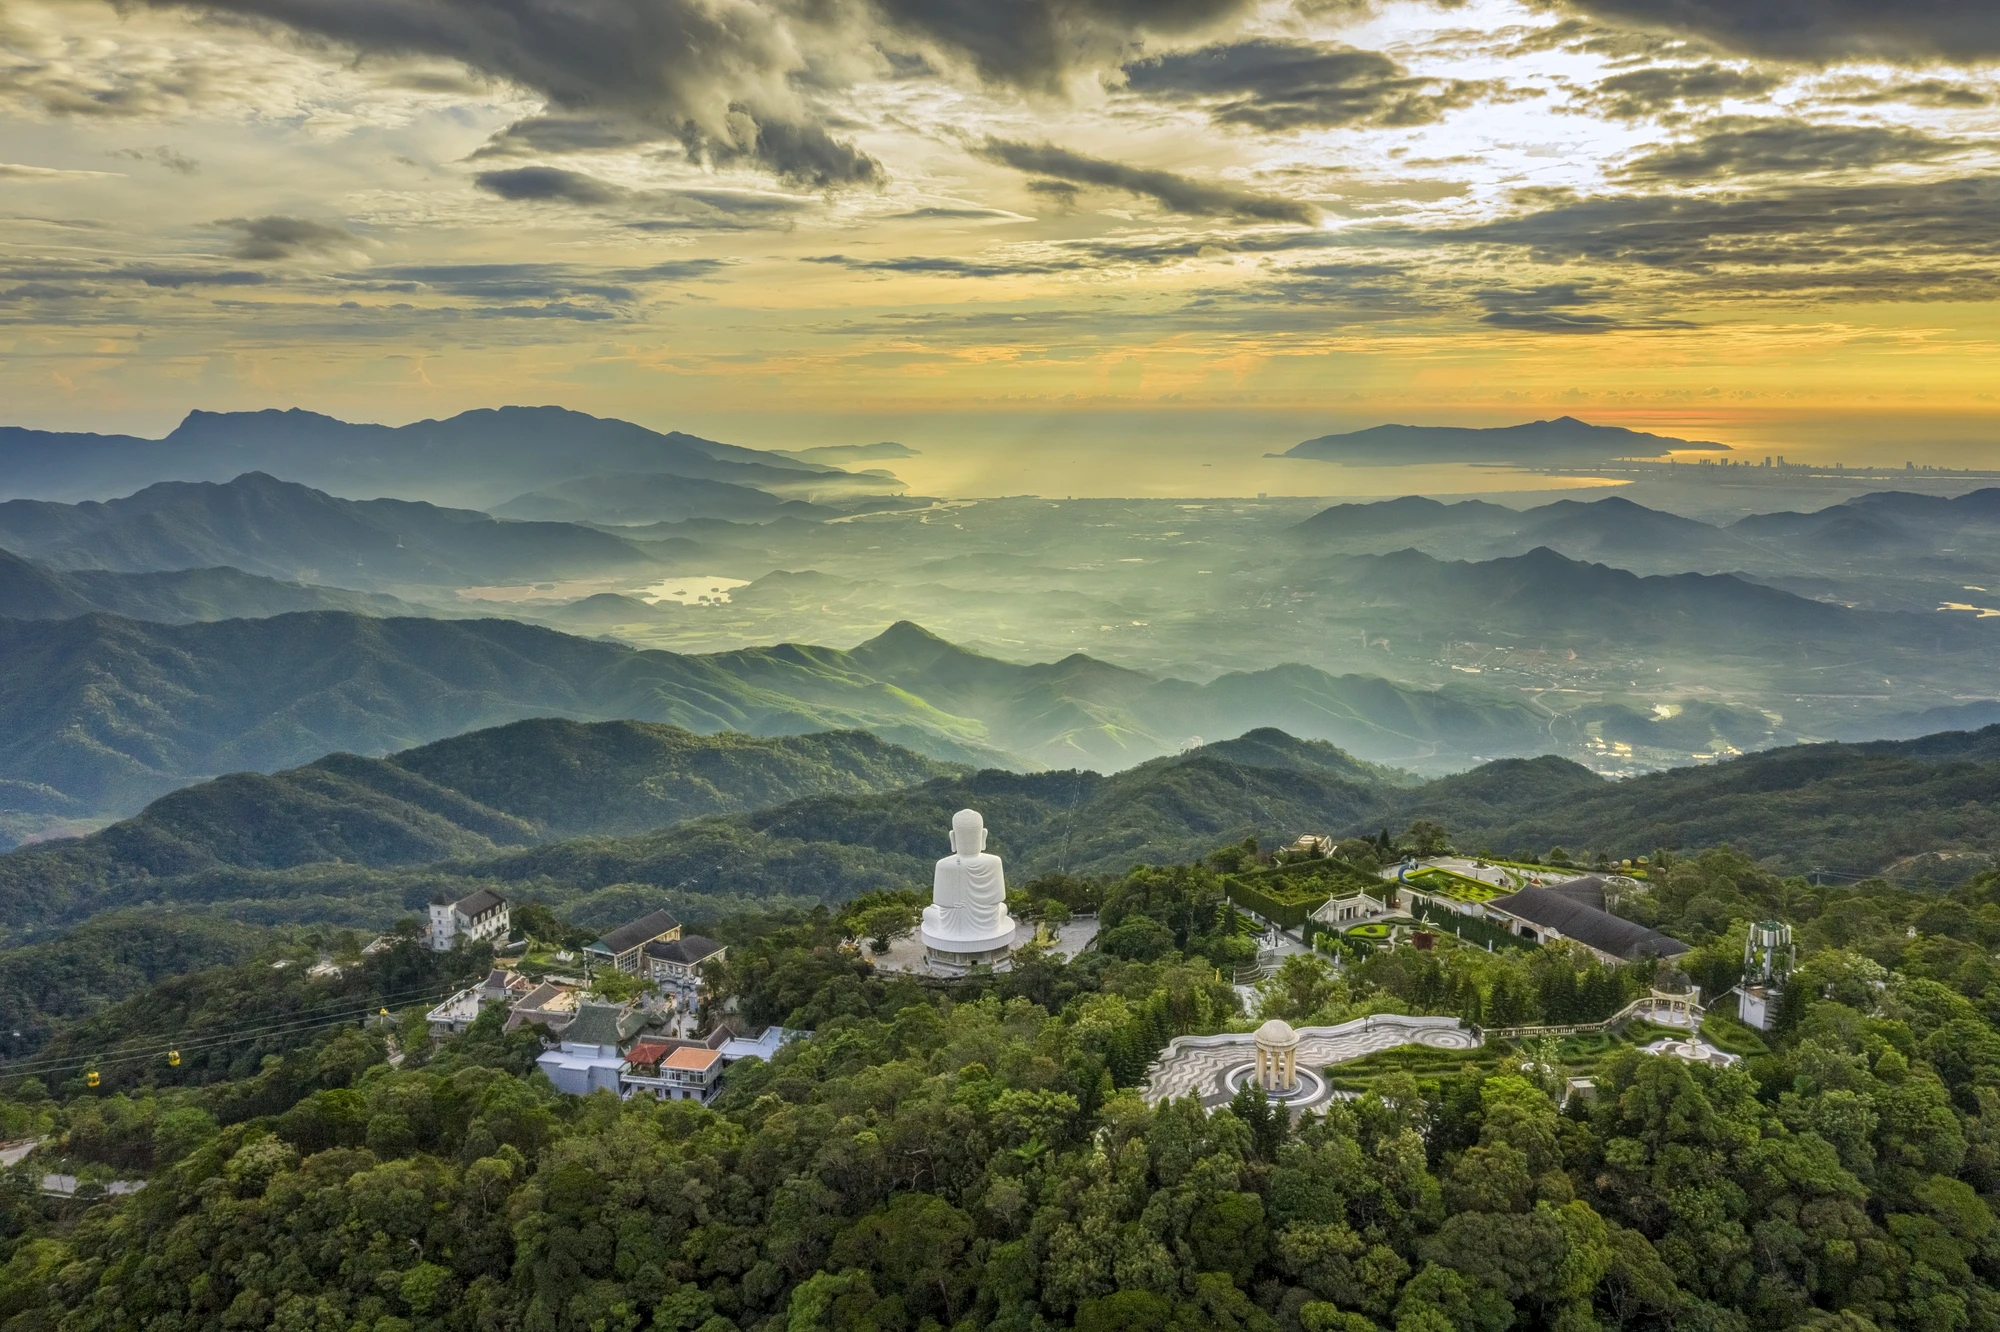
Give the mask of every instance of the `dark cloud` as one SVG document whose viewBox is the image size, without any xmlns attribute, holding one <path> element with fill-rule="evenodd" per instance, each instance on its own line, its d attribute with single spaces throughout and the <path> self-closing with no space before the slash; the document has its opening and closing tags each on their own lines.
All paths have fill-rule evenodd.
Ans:
<svg viewBox="0 0 2000 1332">
<path fill-rule="evenodd" d="M 621 149 L 657 140 L 659 129 L 630 119 L 558 114 L 529 117 L 511 124 L 495 134 L 470 156 L 473 160 L 522 155 L 560 154 Z"/>
<path fill-rule="evenodd" d="M 2000 7 L 1991 0 L 1567 0 L 1572 7 L 1607 22 L 1693 35 L 1729 50 L 1768 57 L 1815 62 L 1848 59 L 1979 61 L 2000 53 Z"/>
<path fill-rule="evenodd" d="M 708 258 L 666 261 L 648 266 L 599 268 L 547 263 L 440 264 L 387 266 L 350 276 L 350 284 L 366 289 L 412 291 L 427 289 L 448 295 L 512 302 L 528 300 L 547 301 L 591 297 L 622 304 L 637 301 L 636 286 L 658 281 L 687 281 L 711 278 L 729 265 L 723 260 Z"/>
<path fill-rule="evenodd" d="M 1597 83 L 1589 98 L 1608 115 L 1630 119 L 1653 114 L 1683 103 L 1711 103 L 1730 97 L 1759 97 L 1782 84 L 1782 77 L 1762 69 L 1740 69 L 1708 61 L 1698 66 L 1641 68 L 1614 75 Z"/>
<path fill-rule="evenodd" d="M 1752 196 L 1624 195 L 1581 199 L 1510 218 L 1462 227 L 1419 228 L 1387 224 L 1352 228 L 1336 237 L 1339 244 L 1452 249 L 1504 260 L 1511 251 L 1545 263 L 1595 262 L 1673 274 L 1676 286 L 1732 300 L 1798 295 L 1821 300 L 1861 294 L 1872 300 L 1924 300 L 1993 295 L 2000 252 L 2000 178 L 1980 177 L 1933 182 L 1801 187 Z"/>
<path fill-rule="evenodd" d="M 268 275 L 262 272 L 238 270 L 218 270 L 133 264 L 99 275 L 113 280 L 136 281 L 150 287 L 174 289 L 203 286 L 219 286 L 230 287 L 262 285 L 268 281 Z"/>
<path fill-rule="evenodd" d="M 597 268 L 548 263 L 439 264 L 386 266 L 349 276 L 349 285 L 358 289 L 412 292 L 427 290 L 451 296 L 515 303 L 527 301 L 556 302 L 590 298 L 622 306 L 638 301 L 637 287 L 650 282 L 702 280 L 714 276 L 728 265 L 719 259 L 669 260 L 649 266 Z"/>
<path fill-rule="evenodd" d="M 1091 267 L 1085 259 L 1054 260 L 1040 259 L 971 261 L 945 257 L 908 256 L 882 259 L 858 258 L 840 254 L 806 257 L 803 262 L 821 265 L 842 267 L 851 271 L 979 278 L 1045 274 L 1076 271 Z"/>
<path fill-rule="evenodd" d="M 1151 199 L 1169 211 L 1188 215 L 1232 217 L 1248 221 L 1291 222 L 1309 225 L 1319 222 L 1318 210 L 1304 202 L 1207 183 L 1174 173 L 1085 156 L 1052 145 L 990 139 L 976 151 L 985 158 L 1031 174 L 1086 185 L 1119 190 Z"/>
<path fill-rule="evenodd" d="M 1579 282 L 1556 282 L 1523 287 L 1490 288 L 1472 292 L 1474 302 L 1486 311 L 1478 321 L 1488 326 L 1526 332 L 1565 334 L 1599 334 L 1616 330 L 1639 328 L 1684 328 L 1693 326 L 1683 321 L 1652 318 L 1640 319 L 1589 310 L 1614 299 L 1611 292 Z"/>
<path fill-rule="evenodd" d="M 1250 9 L 1249 0 L 876 0 L 876 9 L 894 29 L 968 62 L 987 80 L 1032 89 L 1055 90 L 1075 71 L 1119 63 L 1142 51 L 1147 39 L 1199 33 Z"/>
<path fill-rule="evenodd" d="M 780 195 L 713 189 L 632 190 L 570 169 L 542 165 L 481 171 L 473 177 L 477 187 L 514 202 L 555 203 L 667 215 L 632 220 L 625 224 L 637 230 L 666 231 L 751 228 L 781 223 L 810 204 L 809 200 Z"/>
<path fill-rule="evenodd" d="M 689 281 L 702 280 L 713 277 L 729 266 L 725 260 L 706 258 L 668 261 L 627 272 L 637 280 L 652 279 L 674 281 Z"/>
<path fill-rule="evenodd" d="M 267 21 L 371 53 L 445 57 L 546 95 L 558 113 L 637 121 L 683 143 L 692 157 L 709 161 L 750 161 L 784 178 L 818 188 L 880 181 L 879 163 L 812 123 L 787 80 L 804 66 L 796 30 L 783 9 L 773 5 L 707 3 L 703 0 L 144 0 L 158 7 L 192 7 Z"/>
<path fill-rule="evenodd" d="M 477 187 L 511 201 L 540 201 L 563 202 L 591 206 L 619 203 L 630 197 L 630 191 L 606 183 L 584 173 L 548 166 L 532 166 L 517 168 L 482 171 L 473 178 Z"/>
<path fill-rule="evenodd" d="M 193 175 L 199 173 L 200 165 L 198 160 L 177 151 L 169 145 L 160 145 L 152 148 L 129 148 L 111 151 L 110 156 L 133 160 L 152 162 L 180 175 Z"/>
<path fill-rule="evenodd" d="M 733 138 L 715 138 L 690 131 L 682 136 L 691 158 L 709 160 L 721 166 L 739 162 L 772 166 L 784 179 L 815 188 L 855 187 L 879 184 L 886 176 L 879 163 L 847 144 L 837 140 L 817 124 L 769 118 L 746 128 Z"/>
<path fill-rule="evenodd" d="M 217 224 L 240 234 L 230 251 L 235 258 L 262 261 L 285 259 L 301 253 L 318 253 L 355 244 L 358 238 L 343 226 L 295 217 L 273 215 L 257 218 L 235 218 L 218 220 Z"/>
<path fill-rule="evenodd" d="M 1073 182 L 1053 179 L 1037 179 L 1028 181 L 1025 187 L 1028 191 L 1065 209 L 1075 209 L 1081 188 Z"/>
<path fill-rule="evenodd" d="M 1486 82 L 1413 77 L 1399 63 L 1378 52 L 1303 42 L 1260 39 L 1142 60 L 1126 65 L 1127 86 L 1135 93 L 1171 101 L 1200 101 L 1214 120 L 1268 131 L 1360 125 L 1407 126 L 1435 122 L 1449 110 L 1496 92 L 1497 85 Z"/>
<path fill-rule="evenodd" d="M 1684 182 L 1777 173 L 1794 174 L 1867 168 L 1897 163 L 1929 161 L 1973 147 L 1966 141 L 1934 138 L 1916 130 L 1875 126 L 1817 124 L 1800 120 L 1727 117 L 1706 123 L 1700 137 L 1690 142 L 1657 148 L 1625 164 L 1618 173 L 1628 178 Z"/>
<path fill-rule="evenodd" d="M 1989 105 L 1993 99 L 1981 90 L 1934 78 L 1901 83 L 1890 87 L 1836 97 L 1835 101 L 1848 104 L 1871 105 L 1892 102 L 1900 102 L 1943 109 L 1971 108 Z"/>
<path fill-rule="evenodd" d="M 922 206 L 893 215 L 900 220 L 943 220 L 947 221 L 996 220 L 1021 221 L 1020 215 L 999 208 L 969 207 Z"/>
<path fill-rule="evenodd" d="M 89 295 L 88 289 L 78 287 L 68 287 L 42 282 L 31 282 L 0 290 L 0 302 L 17 303 L 29 301 L 45 302 L 83 298 Z"/>
</svg>

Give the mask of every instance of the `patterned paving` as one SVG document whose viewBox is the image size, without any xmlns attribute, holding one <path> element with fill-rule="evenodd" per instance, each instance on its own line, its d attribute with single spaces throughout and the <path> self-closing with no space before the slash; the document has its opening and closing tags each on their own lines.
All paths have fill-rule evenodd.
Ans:
<svg viewBox="0 0 2000 1332">
<path fill-rule="evenodd" d="M 1454 1018 L 1382 1016 L 1361 1019 L 1337 1026 L 1299 1028 L 1298 1061 L 1301 1067 L 1318 1069 L 1410 1044 L 1442 1049 L 1474 1049 L 1481 1041 Z M 1152 1067 L 1143 1095 L 1152 1103 L 1194 1094 L 1208 1107 L 1225 1103 L 1232 1097 L 1226 1081 L 1230 1071 L 1254 1061 L 1254 1040 L 1248 1032 L 1174 1039 Z"/>
</svg>

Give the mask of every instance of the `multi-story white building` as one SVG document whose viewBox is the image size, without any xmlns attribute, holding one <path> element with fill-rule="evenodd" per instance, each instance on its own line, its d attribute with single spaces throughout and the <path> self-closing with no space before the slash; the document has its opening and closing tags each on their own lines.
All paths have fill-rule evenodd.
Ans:
<svg viewBox="0 0 2000 1332">
<path fill-rule="evenodd" d="M 481 889 L 455 902 L 435 901 L 430 905 L 426 940 L 428 947 L 435 951 L 449 951 L 461 937 L 476 942 L 504 940 L 510 929 L 509 909 L 506 900 L 490 890 Z"/>
</svg>

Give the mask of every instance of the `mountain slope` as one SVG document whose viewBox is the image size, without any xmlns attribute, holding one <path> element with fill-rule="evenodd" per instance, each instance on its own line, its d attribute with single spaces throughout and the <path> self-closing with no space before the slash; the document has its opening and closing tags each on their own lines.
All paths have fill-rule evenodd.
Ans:
<svg viewBox="0 0 2000 1332">
<path fill-rule="evenodd" d="M 163 623 L 269 616 L 309 610 L 337 610 L 378 616 L 416 614 L 417 608 L 393 596 L 276 581 L 227 567 L 133 574 L 99 570 L 51 571 L 0 549 L 0 619 L 60 619 L 98 612 Z"/>
<path fill-rule="evenodd" d="M 173 787 L 228 771 L 289 768 L 334 750 L 377 754 L 531 716 L 658 721 L 700 730 L 773 735 L 860 728 L 941 759 L 994 765 L 1122 768 L 1183 749 L 1190 738 L 1274 726 L 1388 763 L 1533 753 L 1547 748 L 1549 718 L 1514 693 L 1456 685 L 1428 691 L 1369 676 L 1333 676 L 1301 665 L 1223 676 L 1204 684 L 1150 676 L 1076 655 L 1048 664 L 1016 664 L 965 651 L 903 623 L 850 651 L 793 644 L 700 656 L 638 650 L 509 621 L 372 618 L 326 612 L 169 627 L 92 614 L 61 622 L 0 622 L 0 800 L 69 801 L 107 814 L 126 814 Z M 1849 612 L 1799 603 L 1829 617 Z"/>
<path fill-rule="evenodd" d="M 401 500 L 347 500 L 260 473 L 246 473 L 225 484 L 173 482 L 157 483 L 122 499 L 69 505 L 19 499 L 0 504 L 0 544 L 61 570 L 93 568 L 135 572 L 229 566 L 274 578 L 304 581 L 336 580 L 368 587 L 522 582 L 609 572 L 645 573 L 659 568 L 658 560 L 639 546 L 611 534 L 568 523 L 502 522 L 482 513 Z"/>
<path fill-rule="evenodd" d="M 1415 550 L 1325 560 L 1317 570 L 1319 595 L 1338 597 L 1345 607 L 1459 624 L 1467 633 L 1530 632 L 1556 637 L 1579 650 L 1594 642 L 1692 646 L 1783 661 L 1817 646 L 1863 658 L 1914 650 L 1927 654 L 1984 653 L 2000 647 L 2000 621 L 1904 612 L 1859 610 L 1810 599 L 1730 575 L 1644 575 L 1573 559 L 1541 546 L 1525 554 L 1483 561 L 1444 561 Z"/>
<path fill-rule="evenodd" d="M 1348 433 L 1326 435 L 1297 444 L 1281 456 L 1363 465 L 1408 465 L 1445 462 L 1533 464 L 1661 457 L 1674 450 L 1728 451 L 1722 445 L 1689 441 L 1607 426 L 1597 426 L 1567 416 L 1506 427 L 1480 428 L 1383 425 Z"/>
<path fill-rule="evenodd" d="M 81 839 L 37 845 L 0 857 L 0 918 L 16 928 L 41 918 L 82 916 L 134 885 L 232 871 L 282 871 L 328 863 L 384 869 L 494 853 L 556 838 L 632 834 L 706 816 L 762 808 L 825 793 L 865 794 L 902 788 L 962 771 L 854 731 L 766 739 L 731 733 L 700 737 L 679 728 L 631 722 L 589 724 L 540 719 L 458 736 L 377 760 L 336 753 L 305 766 L 269 775 L 238 773 L 169 793 L 129 819 Z"/>
<path fill-rule="evenodd" d="M 10 428 L 0 429 L 0 494 L 76 500 L 121 493 L 161 480 L 220 481 L 248 471 L 266 471 L 334 492 L 428 498 L 482 508 L 566 479 L 610 473 L 660 472 L 771 489 L 881 487 L 877 481 L 858 483 L 846 472 L 777 455 L 552 407 L 505 407 L 395 427 L 347 422 L 301 410 L 224 413 L 193 411 L 164 440 L 74 435 Z"/>
<path fill-rule="evenodd" d="M 837 512 L 746 485 L 663 473 L 623 473 L 572 478 L 516 497 L 492 509 L 496 518 L 601 523 L 621 526 L 684 521 L 690 518 L 710 518 L 742 522 L 767 522 L 783 517 L 814 519 L 837 516 Z"/>
<path fill-rule="evenodd" d="M 1386 810 L 1395 821 L 1430 817 L 1448 826 L 1461 846 L 1542 852 L 1559 843 L 1574 852 L 1589 848 L 1624 856 L 1651 854 L 1654 849 L 1689 850 L 1727 842 L 1794 872 L 1820 867 L 1850 875 L 1883 870 L 1903 858 L 1943 851 L 1973 852 L 1986 858 L 1967 862 L 1973 869 L 1989 864 L 2000 851 L 2000 725 L 1976 733 L 1948 733 L 1909 741 L 1795 746 L 1612 782 L 1561 759 L 1498 762 L 1391 799 Z"/>
<path fill-rule="evenodd" d="M 0 920 L 18 934 L 53 928 L 109 907 L 145 903 L 224 911 L 251 920 L 321 920 L 360 925 L 418 907 L 432 891 L 468 892 L 476 882 L 559 904 L 588 923 L 611 922 L 643 903 L 838 901 L 870 889 L 925 885 L 956 810 L 970 805 L 984 812 L 1015 884 L 1044 872 L 1117 872 L 1137 861 L 1180 861 L 1253 834 L 1268 841 L 1369 817 L 1393 791 L 1348 757 L 1316 751 L 1307 766 L 1259 767 L 1201 749 L 1109 777 L 1086 771 L 957 773 L 864 735 L 838 734 L 769 741 L 736 736 L 699 738 L 657 727 L 594 727 L 538 722 L 465 736 L 379 761 L 340 755 L 274 777 L 240 774 L 168 795 L 137 816 L 85 839 L 36 845 L 0 855 Z M 561 778 L 586 756 L 604 773 L 573 792 Z M 435 779 L 449 773 L 495 799 L 491 806 Z M 1277 756 L 1288 746 L 1268 733 L 1249 743 Z M 664 825 L 639 835 L 605 836 L 644 821 Z M 549 788 L 570 793 L 542 820 Z M 775 793 L 792 798 L 751 810 L 749 802 Z M 571 839 L 535 844 L 566 830 Z"/>
<path fill-rule="evenodd" d="M 331 751 L 384 752 L 532 715 L 660 721 L 704 731 L 733 730 L 769 735 L 864 726 L 893 740 L 908 734 L 930 752 L 954 759 L 991 758 L 978 722 L 944 714 L 864 678 L 826 679 L 811 699 L 789 696 L 700 658 L 633 649 L 511 622 L 368 618 L 334 612 L 178 626 L 151 625 L 97 614 L 59 622 L 0 621 L 0 780 L 37 783 L 104 810 L 125 811 L 190 780 L 233 770 L 286 768 Z"/>
<path fill-rule="evenodd" d="M 882 790 L 906 775 L 924 778 L 924 761 L 852 735 L 773 742 L 537 723 L 475 735 L 381 761 L 336 756 L 276 778 L 235 777 L 176 794 L 97 836 L 0 854 L 0 916 L 17 935 L 59 927 L 109 907 L 150 904 L 223 912 L 248 921 L 323 921 L 364 927 L 421 905 L 431 894 L 496 884 L 511 896 L 548 901 L 589 924 L 607 924 L 661 902 L 688 913 L 843 899 L 880 888 L 924 889 L 955 809 L 980 808 L 1015 886 L 1046 872 L 1118 873 L 1135 862 L 1181 862 L 1252 835 L 1269 844 L 1308 832 L 1369 835 L 1425 817 L 1444 823 L 1460 847 L 1541 852 L 1555 844 L 1625 856 L 1730 843 L 1784 872 L 1872 873 L 1917 863 L 1940 875 L 1983 867 L 2000 852 L 2000 728 L 1896 743 L 1804 746 L 1614 783 L 1558 757 L 1503 761 L 1415 787 L 1375 778 L 1367 767 L 1264 732 L 1106 776 L 1086 771 L 959 773 Z M 610 775 L 538 821 L 537 774 L 563 772 L 586 754 Z M 541 840 L 564 829 L 610 828 L 631 817 L 684 820 L 637 835 Z M 735 777 L 656 806 L 653 794 L 716 762 Z M 689 817 L 817 782 L 818 792 L 760 808 Z M 432 778 L 449 773 L 486 785 L 492 806 Z M 660 753 L 674 779 L 648 783 Z"/>
</svg>

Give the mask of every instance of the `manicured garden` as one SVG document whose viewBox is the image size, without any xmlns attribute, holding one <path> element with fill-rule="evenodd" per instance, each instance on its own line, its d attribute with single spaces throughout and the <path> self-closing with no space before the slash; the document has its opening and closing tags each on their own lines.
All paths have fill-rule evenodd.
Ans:
<svg viewBox="0 0 2000 1332">
<path fill-rule="evenodd" d="M 1470 904 L 1481 904 L 1509 895 L 1515 890 L 1511 887 L 1501 887 L 1437 867 L 1430 867 L 1407 875 L 1404 881 L 1410 886 L 1424 892 Z"/>
<path fill-rule="evenodd" d="M 1368 889 L 1380 896 L 1387 887 L 1380 879 L 1362 874 L 1343 863 L 1330 860 L 1311 860 L 1262 870 L 1226 875 L 1223 881 L 1224 890 L 1233 902 L 1289 929 L 1301 928 L 1312 911 L 1334 896 L 1345 896 Z"/>
<path fill-rule="evenodd" d="M 1448 1078 L 1475 1068 L 1483 1075 L 1492 1075 L 1524 1053 L 1540 1054 L 1539 1049 L 1524 1049 L 1524 1043 L 1495 1040 L 1470 1050 L 1444 1050 L 1414 1045 L 1400 1047 L 1331 1067 L 1325 1074 L 1334 1090 L 1363 1094 L 1376 1088 L 1383 1078 L 1408 1073 L 1420 1080 Z M 1588 1033 L 1559 1040 L 1554 1050 L 1555 1060 L 1565 1078 L 1594 1077 L 1606 1061 L 1622 1050 L 1642 1046 L 1664 1037 L 1685 1037 L 1686 1031 L 1636 1019 L 1612 1031 Z"/>
</svg>

